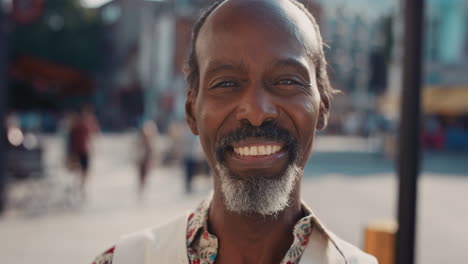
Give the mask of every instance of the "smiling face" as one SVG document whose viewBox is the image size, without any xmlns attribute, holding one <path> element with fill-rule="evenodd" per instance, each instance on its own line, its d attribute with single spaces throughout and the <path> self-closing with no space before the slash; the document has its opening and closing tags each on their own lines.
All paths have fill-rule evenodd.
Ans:
<svg viewBox="0 0 468 264">
<path fill-rule="evenodd" d="M 274 208 L 264 209 L 262 214 L 272 214 L 282 210 L 287 204 L 301 170 L 310 156 L 318 119 L 327 112 L 322 103 L 316 80 L 314 58 L 319 46 L 316 34 L 308 17 L 289 1 L 249 1 L 237 0 L 224 2 L 207 19 L 201 30 L 196 43 L 196 53 L 199 64 L 199 77 L 198 92 L 192 89 L 187 100 L 187 120 L 193 132 L 199 135 L 203 148 L 212 167 L 216 168 L 215 187 L 224 193 L 225 200 L 232 200 L 236 197 L 226 196 L 227 188 L 234 188 L 233 193 L 246 192 L 240 200 L 273 200 L 283 200 Z M 283 197 L 263 197 L 281 192 Z M 240 211 L 260 211 L 251 206 Z M 242 206 L 238 204 L 227 207 L 237 207 Z M 242 183 L 244 187 L 239 187 L 238 183 Z"/>
</svg>

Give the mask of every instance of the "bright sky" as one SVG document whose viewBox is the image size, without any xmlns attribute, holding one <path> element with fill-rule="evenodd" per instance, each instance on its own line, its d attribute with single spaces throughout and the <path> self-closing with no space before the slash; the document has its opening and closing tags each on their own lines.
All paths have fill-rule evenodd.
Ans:
<svg viewBox="0 0 468 264">
<path fill-rule="evenodd" d="M 81 2 L 82 2 L 84 6 L 92 8 L 101 6 L 102 5 L 112 0 L 81 0 Z"/>
</svg>

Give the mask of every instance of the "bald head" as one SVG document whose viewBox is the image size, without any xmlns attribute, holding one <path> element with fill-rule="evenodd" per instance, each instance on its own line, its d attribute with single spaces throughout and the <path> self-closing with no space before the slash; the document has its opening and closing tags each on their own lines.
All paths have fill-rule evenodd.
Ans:
<svg viewBox="0 0 468 264">
<path fill-rule="evenodd" d="M 276 1 L 266 0 L 229 0 L 223 2 L 217 7 L 213 11 L 204 24 L 200 31 L 198 40 L 203 38 L 206 33 L 222 34 L 223 33 L 229 34 L 234 28 L 243 27 L 242 33 L 248 34 L 253 25 L 276 33 L 276 38 L 282 38 L 287 37 L 291 38 L 312 57 L 316 57 L 320 52 L 321 39 L 317 30 L 314 25 L 316 25 L 313 17 L 309 16 L 294 2 L 290 0 L 280 0 Z M 197 42 L 195 46 L 200 46 Z"/>
<path fill-rule="evenodd" d="M 210 41 L 217 41 L 215 36 L 219 34 L 228 34 L 235 27 L 242 27 L 248 29 L 253 25 L 259 25 L 265 30 L 277 33 L 277 38 L 292 38 L 304 51 L 313 62 L 314 64 L 317 85 L 323 100 L 327 108 L 331 98 L 336 91 L 331 87 L 326 68 L 327 64 L 324 54 L 322 39 L 318 25 L 314 17 L 302 4 L 295 0 L 280 0 L 276 1 L 266 0 L 223 0 L 215 3 L 200 16 L 193 29 L 191 48 L 185 70 L 189 93 L 196 94 L 198 90 L 200 77 L 199 65 L 198 48 Z M 246 30 L 237 38 L 242 38 L 248 33 L 254 34 L 256 32 Z M 212 38 L 205 38 L 200 41 L 200 35 L 206 35 L 211 33 Z"/>
</svg>

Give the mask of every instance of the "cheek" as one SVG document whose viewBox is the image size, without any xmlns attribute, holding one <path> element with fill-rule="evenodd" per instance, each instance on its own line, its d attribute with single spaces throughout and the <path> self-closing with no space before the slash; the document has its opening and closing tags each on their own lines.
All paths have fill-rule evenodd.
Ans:
<svg viewBox="0 0 468 264">
<path fill-rule="evenodd" d="M 303 158 L 299 161 L 300 165 L 305 166 L 306 163 L 312 152 L 313 143 L 316 130 L 316 127 L 319 114 L 319 101 L 313 97 L 303 97 L 296 100 L 291 100 L 284 108 L 292 120 L 297 131 L 298 141 L 299 145 L 300 155 Z"/>
<path fill-rule="evenodd" d="M 318 114 L 320 110 L 320 105 L 321 99 L 320 94 L 318 90 L 318 88 L 314 87 L 313 90 L 312 94 L 306 99 L 304 101 L 304 107 L 306 111 L 310 114 L 314 115 L 318 115 Z"/>
<path fill-rule="evenodd" d="M 290 110 L 289 110 L 297 128 L 302 135 L 308 135 L 312 134 L 315 130 L 315 128 L 319 114 L 320 105 L 320 101 L 315 97 L 311 96 L 309 97 L 305 97 L 299 98 L 290 102 L 289 105 Z"/>
<path fill-rule="evenodd" d="M 215 101 L 207 99 L 203 100 L 197 100 L 196 116 L 200 139 L 203 148 L 207 156 L 210 161 L 214 161 L 215 150 L 215 146 L 217 142 L 219 136 L 224 122 L 229 114 L 229 106 L 225 104 L 220 104 Z"/>
<path fill-rule="evenodd" d="M 208 98 L 204 99 L 197 100 L 197 104 L 196 113 L 198 126 L 201 131 L 205 134 L 210 135 L 215 135 L 218 131 L 223 121 L 226 117 L 228 111 L 225 109 L 227 108 L 226 104 L 219 103 L 215 100 L 211 100 Z M 203 96 L 198 97 L 203 98 Z"/>
<path fill-rule="evenodd" d="M 198 105 L 196 112 L 197 124 L 199 132 L 200 140 L 203 148 L 206 154 L 207 152 L 207 155 L 209 151 L 211 151 L 209 146 L 212 144 L 212 140 L 211 140 L 213 137 L 212 133 L 214 132 L 214 128 L 216 125 L 216 120 L 214 115 L 213 117 L 212 111 L 207 110 L 206 107 L 202 106 L 203 102 L 200 102 L 196 104 Z"/>
<path fill-rule="evenodd" d="M 307 100 L 307 101 L 303 103 L 304 110 L 305 110 L 307 114 L 312 115 L 317 112 L 319 111 L 316 108 L 316 104 L 314 104 L 314 102 Z"/>
<path fill-rule="evenodd" d="M 300 132 L 300 136 L 302 140 L 302 144 L 305 146 L 311 147 L 314 137 L 317 123 L 319 115 L 319 105 L 309 101 L 304 101 L 300 106 L 301 109 L 296 110 L 297 125 Z"/>
</svg>

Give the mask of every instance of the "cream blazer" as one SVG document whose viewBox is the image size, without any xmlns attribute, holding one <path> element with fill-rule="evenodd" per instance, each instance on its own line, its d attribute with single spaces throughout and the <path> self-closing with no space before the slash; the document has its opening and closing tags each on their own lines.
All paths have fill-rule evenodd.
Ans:
<svg viewBox="0 0 468 264">
<path fill-rule="evenodd" d="M 161 263 L 166 264 L 189 264 L 187 253 L 186 238 L 186 234 L 188 214 L 176 218 L 164 225 L 157 227 L 148 229 L 125 236 L 120 239 L 116 245 L 113 258 L 113 264 L 157 264 Z M 300 261 L 300 264 L 377 264 L 376 259 L 348 243 L 342 240 L 332 233 L 324 229 L 317 219 L 314 219 L 316 224 L 312 230 L 309 241 Z"/>
<path fill-rule="evenodd" d="M 187 253 L 186 236 L 188 215 L 184 215 L 174 219 L 167 224 L 157 227 L 148 229 L 122 237 L 117 243 L 115 249 L 112 264 L 156 264 L 160 263 L 177 264 L 189 264 Z M 303 264 L 377 264 L 377 260 L 372 256 L 365 253 L 348 243 L 342 240 L 332 233 L 323 228 L 323 226 L 314 218 L 316 224 L 312 230 L 308 244 L 302 256 L 300 263 Z"/>
</svg>

